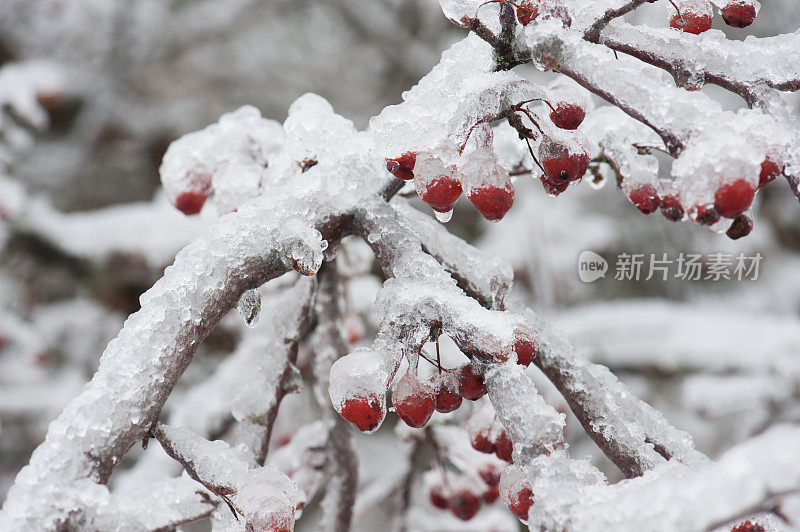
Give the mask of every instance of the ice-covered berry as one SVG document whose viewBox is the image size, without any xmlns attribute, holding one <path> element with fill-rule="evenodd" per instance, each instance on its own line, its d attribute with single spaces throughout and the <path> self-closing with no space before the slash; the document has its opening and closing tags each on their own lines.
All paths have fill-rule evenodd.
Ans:
<svg viewBox="0 0 800 532">
<path fill-rule="evenodd" d="M 504 461 L 511 463 L 513 460 L 512 456 L 513 454 L 513 444 L 506 431 L 502 429 L 495 442 L 495 452 L 497 457 Z"/>
<path fill-rule="evenodd" d="M 509 508 L 520 520 L 527 521 L 530 507 L 534 504 L 534 497 L 531 489 L 524 485 L 520 490 L 515 493 L 511 494 Z"/>
<path fill-rule="evenodd" d="M 442 383 L 437 391 L 436 398 L 436 410 L 443 413 L 447 413 L 455 411 L 461 406 L 463 399 L 456 391 L 449 388 L 446 384 Z"/>
<path fill-rule="evenodd" d="M 720 215 L 714 204 L 703 204 L 693 207 L 690 212 L 691 217 L 699 224 L 709 226 L 715 224 L 719 219 Z"/>
<path fill-rule="evenodd" d="M 459 371 L 459 392 L 462 397 L 469 400 L 476 400 L 482 397 L 486 394 L 486 386 L 483 377 L 475 372 L 473 365 L 469 363 L 462 366 Z"/>
<path fill-rule="evenodd" d="M 768 157 L 767 156 L 761 165 L 759 180 L 759 188 L 763 187 L 776 179 L 782 172 L 782 168 Z"/>
<path fill-rule="evenodd" d="M 676 12 L 670 17 L 670 27 L 687 33 L 696 34 L 702 33 L 710 29 L 712 25 L 712 11 L 708 4 L 705 0 L 697 0 L 687 1 L 685 0 L 681 2 L 680 10 L 674 1 L 672 2 Z"/>
<path fill-rule="evenodd" d="M 578 150 L 550 137 L 546 137 L 541 143 L 539 149 L 539 157 L 547 178 L 552 182 L 557 182 L 557 180 L 571 182 L 582 178 L 588 168 L 590 158 L 587 152 L 582 148 Z"/>
<path fill-rule="evenodd" d="M 534 359 L 536 355 L 536 340 L 532 330 L 525 327 L 518 327 L 514 333 L 514 349 L 516 353 L 518 364 L 527 367 Z"/>
<path fill-rule="evenodd" d="M 491 486 L 495 486 L 499 484 L 501 479 L 501 473 L 497 467 L 491 464 L 486 464 L 480 468 L 479 473 L 480 477 L 487 485 Z"/>
<path fill-rule="evenodd" d="M 445 509 L 449 508 L 449 499 L 446 494 L 443 485 L 437 484 L 430 489 L 429 494 L 429 500 L 434 507 L 441 509 Z"/>
<path fill-rule="evenodd" d="M 470 442 L 472 447 L 478 451 L 487 454 L 494 454 L 496 449 L 494 441 L 492 440 L 490 431 L 487 427 L 476 432 L 470 436 Z"/>
<path fill-rule="evenodd" d="M 462 186 L 458 179 L 450 175 L 442 174 L 435 177 L 428 182 L 423 183 L 418 174 L 415 178 L 415 186 L 419 197 L 436 211 L 444 213 L 450 211 L 462 193 Z"/>
<path fill-rule="evenodd" d="M 566 102 L 556 102 L 553 109 L 549 115 L 552 122 L 558 127 L 563 129 L 572 130 L 577 129 L 581 124 L 585 117 L 585 110 L 578 104 Z"/>
<path fill-rule="evenodd" d="M 392 402 L 399 417 L 408 425 L 415 428 L 421 428 L 429 421 L 435 408 L 436 394 L 433 388 L 429 383 L 421 381 L 414 373 L 409 372 L 399 380 L 392 394 Z"/>
<path fill-rule="evenodd" d="M 684 215 L 684 210 L 679 198 L 673 195 L 666 195 L 660 199 L 661 211 L 664 217 L 671 221 L 680 221 Z"/>
<path fill-rule="evenodd" d="M 723 19 L 727 25 L 738 28 L 743 28 L 752 24 L 757 14 L 755 6 L 752 0 L 732 0 L 720 10 Z"/>
<path fill-rule="evenodd" d="M 528 24 L 538 16 L 539 12 L 539 0 L 521 0 L 518 5 L 516 12 L 517 18 L 522 25 L 524 26 Z"/>
<path fill-rule="evenodd" d="M 490 504 L 494 503 L 500 496 L 499 486 L 492 485 L 487 487 L 483 494 L 482 498 L 485 503 Z"/>
<path fill-rule="evenodd" d="M 356 396 L 345 401 L 342 406 L 340 413 L 343 418 L 356 426 L 363 432 L 368 432 L 373 430 L 379 426 L 384 416 L 384 409 L 380 399 L 376 396 L 372 395 L 370 396 Z"/>
<path fill-rule="evenodd" d="M 468 198 L 480 213 L 489 221 L 497 221 L 501 220 L 513 205 L 515 193 L 513 185 L 509 182 L 503 186 L 484 186 L 472 189 L 468 194 Z"/>
<path fill-rule="evenodd" d="M 741 214 L 736 217 L 726 233 L 729 238 L 735 240 L 749 235 L 753 228 L 753 219 L 745 214 Z"/>
</svg>

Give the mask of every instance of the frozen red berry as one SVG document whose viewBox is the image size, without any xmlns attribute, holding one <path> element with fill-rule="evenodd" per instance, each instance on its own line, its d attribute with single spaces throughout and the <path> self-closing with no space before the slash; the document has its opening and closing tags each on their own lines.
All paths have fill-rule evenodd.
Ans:
<svg viewBox="0 0 800 532">
<path fill-rule="evenodd" d="M 564 180 L 559 177 L 554 179 L 550 179 L 547 175 L 542 175 L 540 178 L 545 191 L 549 195 L 553 196 L 557 196 L 563 192 L 568 188 L 569 184 L 569 180 Z"/>
<path fill-rule="evenodd" d="M 453 412 L 461 406 L 463 399 L 456 391 L 450 389 L 446 385 L 442 384 L 437 391 L 436 400 L 436 410 L 443 413 Z"/>
<path fill-rule="evenodd" d="M 470 440 L 471 446 L 478 451 L 487 454 L 493 454 L 495 451 L 495 444 L 491 438 L 490 430 L 486 429 L 483 429 L 471 435 Z"/>
<path fill-rule="evenodd" d="M 497 467 L 491 464 L 486 464 L 479 470 L 479 474 L 481 478 L 487 485 L 491 486 L 495 486 L 499 485 L 501 478 L 501 473 Z"/>
<path fill-rule="evenodd" d="M 387 158 L 386 163 L 387 170 L 396 177 L 405 180 L 410 180 L 414 178 L 413 170 L 415 166 L 417 153 L 413 152 L 405 152 L 399 157 L 391 159 Z"/>
<path fill-rule="evenodd" d="M 756 16 L 756 10 L 755 6 L 751 0 L 732 0 L 720 10 L 723 19 L 727 25 L 738 28 L 743 28 L 752 24 Z"/>
<path fill-rule="evenodd" d="M 507 462 L 511 463 L 513 460 L 512 456 L 513 454 L 513 444 L 506 431 L 504 429 L 498 436 L 495 442 L 495 452 L 497 457 Z"/>
<path fill-rule="evenodd" d="M 363 432 L 367 432 L 373 430 L 378 427 L 382 420 L 384 415 L 382 404 L 378 397 L 372 395 L 368 397 L 362 396 L 357 396 L 347 400 L 343 403 L 341 411 L 341 416 L 346 420 L 352 423 Z"/>
<path fill-rule="evenodd" d="M 776 179 L 782 172 L 782 168 L 768 157 L 767 157 L 761 165 L 759 180 L 759 188 L 765 186 Z"/>
<path fill-rule="evenodd" d="M 747 181 L 743 179 L 738 179 L 734 181 L 723 185 L 715 192 L 715 205 L 718 212 L 722 217 L 732 218 L 748 209 L 753 201 L 756 188 Z"/>
<path fill-rule="evenodd" d="M 399 417 L 408 425 L 415 428 L 421 428 L 428 422 L 435 408 L 436 395 L 434 389 L 429 383 L 421 381 L 413 373 L 409 372 L 399 380 L 392 394 L 392 402 Z"/>
<path fill-rule="evenodd" d="M 470 520 L 479 511 L 480 503 L 478 499 L 474 494 L 467 490 L 460 490 L 452 496 L 449 502 L 450 508 L 454 515 L 460 519 L 465 520 Z"/>
<path fill-rule="evenodd" d="M 511 495 L 511 501 L 509 508 L 520 520 L 527 521 L 530 507 L 533 505 L 534 501 L 533 493 L 528 486 L 523 487 L 516 493 Z"/>
<path fill-rule="evenodd" d="M 513 204 L 515 195 L 513 186 L 510 182 L 502 186 L 489 186 L 472 189 L 468 195 L 469 199 L 479 212 L 489 221 L 500 221 L 510 209 Z"/>
<path fill-rule="evenodd" d="M 629 196 L 630 201 L 644 214 L 649 214 L 656 211 L 660 204 L 659 198 L 656 189 L 651 185 L 644 185 L 638 187 L 631 192 Z"/>
<path fill-rule="evenodd" d="M 517 357 L 517 364 L 527 367 L 534 359 L 536 355 L 536 343 L 535 336 L 531 330 L 525 327 L 518 327 L 514 333 L 514 347 Z"/>
<path fill-rule="evenodd" d="M 680 221 L 684 215 L 684 210 L 677 196 L 667 195 L 660 199 L 661 211 L 664 217 L 671 221 Z"/>
<path fill-rule="evenodd" d="M 430 489 L 429 494 L 429 500 L 434 507 L 441 509 L 445 509 L 449 508 L 449 499 L 445 493 L 444 487 L 440 485 L 435 485 Z"/>
<path fill-rule="evenodd" d="M 426 184 L 417 186 L 417 191 L 420 198 L 438 212 L 449 212 L 462 193 L 462 188 L 461 184 L 455 177 L 448 175 L 439 175 Z"/>
<path fill-rule="evenodd" d="M 487 487 L 483 494 L 482 498 L 485 503 L 490 504 L 494 503 L 500 496 L 500 491 L 498 486 L 493 485 Z"/>
<path fill-rule="evenodd" d="M 476 400 L 482 397 L 486 394 L 486 387 L 485 382 L 482 376 L 476 373 L 472 365 L 468 363 L 462 366 L 459 371 L 459 392 L 462 397 L 469 400 Z"/>
<path fill-rule="evenodd" d="M 704 225 L 712 225 L 719 220 L 720 215 L 714 204 L 703 204 L 693 207 L 690 213 L 695 221 L 699 224 Z"/>
<path fill-rule="evenodd" d="M 581 124 L 585 117 L 585 111 L 580 105 L 567 102 L 557 102 L 550 114 L 551 121 L 558 127 L 563 129 L 572 130 L 577 129 Z"/>
<path fill-rule="evenodd" d="M 524 26 L 528 24 L 538 16 L 539 12 L 539 0 L 521 0 L 517 7 L 516 13 L 518 21 Z"/>
<path fill-rule="evenodd" d="M 753 219 L 745 214 L 741 214 L 736 217 L 726 233 L 729 238 L 735 240 L 749 235 L 753 228 Z"/>
<path fill-rule="evenodd" d="M 682 11 L 678 9 L 673 2 L 676 12 L 670 17 L 670 26 L 675 29 L 688 33 L 695 34 L 700 34 L 710 29 L 712 25 L 712 14 L 710 10 L 700 10 L 693 6 L 684 7 Z"/>
<path fill-rule="evenodd" d="M 575 181 L 582 178 L 588 168 L 590 160 L 588 153 L 582 150 L 576 151 L 554 139 L 546 137 L 539 146 L 539 157 L 547 178 L 550 182 L 565 181 Z"/>
</svg>

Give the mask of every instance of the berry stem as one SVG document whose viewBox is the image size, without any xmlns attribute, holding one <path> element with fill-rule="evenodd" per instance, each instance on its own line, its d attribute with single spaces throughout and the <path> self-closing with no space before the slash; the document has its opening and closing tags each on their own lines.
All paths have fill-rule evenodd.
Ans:
<svg viewBox="0 0 800 532">
<path fill-rule="evenodd" d="M 680 11 L 677 6 L 673 0 L 668 0 L 676 10 L 679 16 L 682 16 Z"/>
<path fill-rule="evenodd" d="M 540 101 L 546 104 L 551 110 L 551 111 L 555 112 L 555 109 L 549 101 L 543 98 L 534 98 L 520 102 L 520 106 L 524 104 L 536 101 Z"/>
<path fill-rule="evenodd" d="M 543 173 L 545 173 L 545 171 L 543 167 L 538 160 L 534 154 L 532 148 L 528 139 L 526 138 L 525 140 L 531 156 L 532 156 L 533 160 Z"/>
<path fill-rule="evenodd" d="M 441 376 L 442 371 L 441 362 L 440 351 L 439 338 L 437 335 L 436 342 L 436 354 L 438 371 Z"/>
</svg>

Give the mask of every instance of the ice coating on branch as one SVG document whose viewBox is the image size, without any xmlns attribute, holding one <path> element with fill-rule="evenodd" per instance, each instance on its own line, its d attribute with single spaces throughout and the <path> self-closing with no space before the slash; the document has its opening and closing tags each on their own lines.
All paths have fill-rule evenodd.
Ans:
<svg viewBox="0 0 800 532">
<path fill-rule="evenodd" d="M 237 305 L 238 310 L 247 325 L 253 327 L 257 324 L 262 302 L 260 293 L 258 289 L 252 289 L 245 292 L 240 299 Z"/>
<path fill-rule="evenodd" d="M 251 106 L 244 106 L 236 111 L 223 115 L 218 122 L 200 131 L 187 134 L 171 144 L 165 155 L 160 169 L 162 184 L 169 200 L 188 215 L 196 213 L 213 189 L 217 211 L 222 214 L 235 210 L 245 199 L 259 195 L 270 162 L 280 151 L 284 142 L 283 128 L 275 121 L 262 118 L 259 111 Z"/>
</svg>

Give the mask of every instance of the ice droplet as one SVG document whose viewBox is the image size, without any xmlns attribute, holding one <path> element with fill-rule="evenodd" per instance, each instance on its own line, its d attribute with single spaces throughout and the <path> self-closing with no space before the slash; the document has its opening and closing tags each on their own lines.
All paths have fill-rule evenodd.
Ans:
<svg viewBox="0 0 800 532">
<path fill-rule="evenodd" d="M 442 223 L 446 223 L 450 221 L 452 217 L 453 213 L 453 212 L 452 208 L 450 211 L 444 212 L 434 211 L 436 219 L 440 222 Z"/>
<path fill-rule="evenodd" d="M 243 294 L 238 303 L 238 309 L 248 327 L 254 327 L 257 323 L 259 314 L 261 307 L 261 297 L 257 288 L 248 290 Z"/>
</svg>

